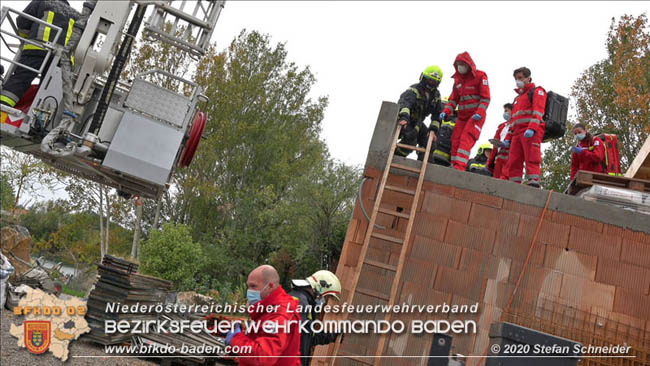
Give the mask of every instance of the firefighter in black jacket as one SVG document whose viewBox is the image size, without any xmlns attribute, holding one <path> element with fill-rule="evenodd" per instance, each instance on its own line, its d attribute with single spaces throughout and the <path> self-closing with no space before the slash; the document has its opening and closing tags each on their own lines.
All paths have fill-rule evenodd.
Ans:
<svg viewBox="0 0 650 366">
<path fill-rule="evenodd" d="M 305 328 L 310 331 L 307 333 L 302 332 L 300 336 L 301 366 L 308 366 L 310 362 L 312 351 L 314 346 L 327 344 L 335 342 L 339 333 L 311 333 L 311 322 L 318 320 L 320 309 L 326 302 L 325 296 L 331 296 L 338 301 L 340 296 L 341 288 L 340 282 L 334 273 L 326 270 L 319 270 L 309 277 L 305 279 L 292 280 L 292 291 L 288 294 L 298 300 L 301 311 L 301 321 L 307 322 Z"/>
<path fill-rule="evenodd" d="M 488 143 L 483 143 L 479 148 L 477 154 L 474 158 L 470 159 L 465 170 L 470 172 L 488 176 L 493 176 L 490 172 L 487 167 L 488 160 L 493 148 L 492 144 Z"/>
<path fill-rule="evenodd" d="M 79 18 L 79 13 L 71 7 L 67 0 L 32 0 L 22 12 L 61 28 L 61 34 L 58 35 L 57 44 L 65 46 L 70 38 L 75 20 Z M 31 83 L 38 75 L 34 72 L 16 65 L 12 74 L 5 79 L 0 96 L 0 102 L 13 108 L 30 87 Z M 16 23 L 20 36 L 31 40 L 45 43 L 53 41 L 56 34 L 54 28 L 33 21 L 25 17 L 19 16 Z M 44 48 L 25 42 L 18 63 L 26 65 L 34 69 L 40 69 L 47 53 Z M 43 70 L 44 75 L 47 71 L 49 64 Z M 48 63 L 53 59 L 50 57 Z"/>
<path fill-rule="evenodd" d="M 434 143 L 436 140 L 436 135 L 440 126 L 439 116 L 443 107 L 438 87 L 443 75 L 441 69 L 437 66 L 433 65 L 426 68 L 420 75 L 420 82 L 409 87 L 406 91 L 402 93 L 398 102 L 399 106 L 398 123 L 403 126 L 400 136 L 402 144 L 414 145 L 418 144 L 421 147 L 426 148 L 427 141 L 429 130 L 434 131 Z M 413 150 L 396 147 L 395 154 L 401 156 L 406 156 Z M 432 115 L 430 128 L 427 128 L 423 122 L 428 115 Z M 423 160 L 425 154 L 418 151 L 418 160 Z"/>
</svg>

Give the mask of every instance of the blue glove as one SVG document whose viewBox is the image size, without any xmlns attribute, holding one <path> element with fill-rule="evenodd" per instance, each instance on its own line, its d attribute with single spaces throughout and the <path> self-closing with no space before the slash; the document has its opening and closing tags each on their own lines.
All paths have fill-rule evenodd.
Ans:
<svg viewBox="0 0 650 366">
<path fill-rule="evenodd" d="M 473 119 L 477 121 L 481 120 L 481 116 L 477 113 L 476 115 L 475 113 L 472 117 Z"/>
<path fill-rule="evenodd" d="M 505 140 L 505 141 L 500 142 L 499 147 L 504 148 L 509 148 L 510 146 L 510 142 L 509 140 Z"/>
<path fill-rule="evenodd" d="M 235 323 L 234 328 L 234 329 L 228 332 L 225 339 L 226 341 L 226 345 L 230 345 L 230 343 L 233 337 L 237 334 L 241 332 L 241 328 L 240 323 Z"/>
<path fill-rule="evenodd" d="M 585 149 L 583 147 L 575 146 L 573 148 L 572 146 L 572 151 L 578 154 L 583 153 L 581 152 Z"/>
<path fill-rule="evenodd" d="M 447 120 L 446 119 L 446 115 L 447 117 L 446 113 L 442 112 L 439 116 L 441 121 Z"/>
<path fill-rule="evenodd" d="M 528 138 L 532 138 L 535 133 L 536 132 L 532 129 L 527 129 L 524 134 L 525 137 Z"/>
</svg>

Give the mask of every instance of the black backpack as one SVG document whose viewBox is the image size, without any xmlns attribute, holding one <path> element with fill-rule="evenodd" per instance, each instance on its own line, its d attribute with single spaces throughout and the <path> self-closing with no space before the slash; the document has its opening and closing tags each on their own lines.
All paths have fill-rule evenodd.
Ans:
<svg viewBox="0 0 650 366">
<path fill-rule="evenodd" d="M 567 119 L 569 102 L 567 98 L 551 91 L 547 92 L 547 99 L 543 118 L 542 118 L 545 123 L 545 130 L 543 140 L 543 142 L 562 137 L 566 134 L 566 123 Z M 538 88 L 533 88 L 528 93 L 528 97 L 532 105 L 534 91 Z"/>
</svg>

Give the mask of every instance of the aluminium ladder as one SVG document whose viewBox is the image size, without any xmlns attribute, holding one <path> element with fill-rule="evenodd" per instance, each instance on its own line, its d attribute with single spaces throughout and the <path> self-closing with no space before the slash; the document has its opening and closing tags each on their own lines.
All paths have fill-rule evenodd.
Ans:
<svg viewBox="0 0 650 366">
<path fill-rule="evenodd" d="M 409 244 L 420 193 L 422 187 L 432 143 L 432 134 L 429 135 L 426 149 L 419 147 L 397 143 L 399 137 L 401 126 L 398 126 L 393 138 L 386 165 L 369 222 L 358 263 L 355 269 L 353 284 L 348 296 L 347 303 L 351 305 L 356 292 L 386 301 L 391 309 L 396 299 L 402 272 Z M 370 290 L 357 287 L 363 266 L 370 266 L 394 272 L 395 276 L 390 291 L 390 296 Z M 366 258 L 371 238 L 375 238 L 397 244 L 402 245 L 397 266 Z M 408 220 L 404 239 L 378 233 L 375 224 L 379 212 Z M 413 199 L 409 214 L 392 210 L 381 208 L 382 198 L 385 189 L 411 195 Z M 335 363 L 337 355 L 368 365 L 379 365 L 385 344 L 387 340 L 387 333 L 383 333 L 377 345 L 377 349 L 373 357 L 355 355 L 347 352 L 340 352 L 340 342 L 336 342 L 331 365 Z M 419 174 L 417 185 L 415 190 L 408 189 L 386 184 L 391 168 L 397 169 Z M 424 152 L 424 158 L 420 168 L 414 168 L 393 162 L 395 147 Z M 384 319 L 389 322 L 391 314 L 387 312 Z M 344 314 L 343 322 L 347 319 L 348 314 Z"/>
</svg>

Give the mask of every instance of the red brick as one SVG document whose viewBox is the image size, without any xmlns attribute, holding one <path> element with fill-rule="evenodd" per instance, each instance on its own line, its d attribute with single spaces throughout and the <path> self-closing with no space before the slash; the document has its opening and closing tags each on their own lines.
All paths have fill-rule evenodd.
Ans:
<svg viewBox="0 0 650 366">
<path fill-rule="evenodd" d="M 408 189 L 408 178 L 410 178 L 406 175 L 393 174 L 389 174 L 387 180 L 387 184 L 400 187 L 406 189 Z"/>
<path fill-rule="evenodd" d="M 495 231 L 493 230 L 470 226 L 450 220 L 448 224 L 445 236 L 445 242 L 451 244 L 482 251 L 487 253 L 491 252 L 494 240 Z"/>
<path fill-rule="evenodd" d="M 499 208 L 501 208 L 503 204 L 503 198 L 489 195 L 477 192 L 456 188 L 454 195 L 457 198 L 473 202 L 474 203 L 479 203 L 488 206 Z"/>
<path fill-rule="evenodd" d="M 444 240 L 445 233 L 447 226 L 447 219 L 437 216 L 423 212 L 419 212 L 421 213 L 416 214 L 411 235 L 416 234 L 440 241 Z"/>
<path fill-rule="evenodd" d="M 621 250 L 621 237 L 607 236 L 607 235 L 588 230 L 584 230 L 576 227 L 572 227 L 570 233 L 568 248 L 582 253 L 615 259 L 619 259 Z"/>
<path fill-rule="evenodd" d="M 453 186 L 442 185 L 433 183 L 425 180 L 423 183 L 423 185 L 422 189 L 425 191 L 442 195 L 453 197 L 455 192 L 455 187 Z"/>
<path fill-rule="evenodd" d="M 599 258 L 596 274 L 596 281 L 607 284 L 614 285 L 618 287 L 624 287 L 644 295 L 650 287 L 650 269 L 643 268 L 607 258 Z"/>
<path fill-rule="evenodd" d="M 548 245 L 545 252 L 544 266 L 551 269 L 581 277 L 587 279 L 594 280 L 596 275 L 596 270 L 598 259 L 596 256 L 588 255 L 571 250 L 567 250 Z"/>
<path fill-rule="evenodd" d="M 388 204 L 393 205 L 396 207 L 402 208 L 405 212 L 410 212 L 413 201 L 414 196 L 407 194 L 390 190 L 384 190 L 381 201 L 382 204 Z M 370 210 L 369 213 L 370 216 Z"/>
<path fill-rule="evenodd" d="M 422 259 L 407 258 L 405 262 L 404 268 L 401 275 L 400 282 L 411 282 L 418 283 L 429 289 L 433 289 L 433 283 L 437 269 L 437 266 L 432 263 Z"/>
<path fill-rule="evenodd" d="M 519 285 L 519 290 L 523 289 L 527 289 L 537 293 L 542 293 L 556 297 L 560 295 L 560 291 L 562 286 L 562 281 L 563 273 L 529 263 Z M 514 285 L 516 285 L 523 267 L 523 263 L 514 262 L 512 268 L 508 282 Z"/>
<path fill-rule="evenodd" d="M 623 240 L 635 241 L 637 242 L 644 243 L 650 245 L 650 234 L 642 232 L 629 230 L 630 229 L 626 229 L 623 233 L 622 236 Z M 650 229 L 650 222 L 649 224 L 648 223 Z"/>
<path fill-rule="evenodd" d="M 420 236 L 416 236 L 412 247 L 410 257 L 415 259 L 422 260 L 446 266 L 452 268 L 457 268 L 461 256 L 461 252 L 463 248 L 430 239 Z"/>
<path fill-rule="evenodd" d="M 558 224 L 545 219 L 543 221 L 537 237 L 538 243 L 548 244 L 562 248 L 566 248 L 569 239 L 570 227 L 566 225 Z M 539 223 L 539 217 L 525 215 L 521 215 L 520 222 L 517 234 L 522 237 L 533 239 Z"/>
<path fill-rule="evenodd" d="M 477 277 L 475 271 L 461 271 L 442 266 L 438 270 L 434 288 L 439 291 L 446 292 L 465 297 L 475 301 L 480 301 L 485 281 Z"/>
<path fill-rule="evenodd" d="M 624 240 L 622 244 L 621 259 L 623 262 L 637 265 L 646 268 L 650 268 L 650 246 L 639 242 Z"/>
<path fill-rule="evenodd" d="M 548 211 L 544 217 L 548 217 L 553 222 L 569 226 L 573 226 L 582 229 L 602 233 L 603 229 L 603 223 L 596 221 L 573 215 L 557 211 Z M 552 213 L 552 215 L 548 214 Z"/>
<path fill-rule="evenodd" d="M 482 205 L 481 204 L 473 203 L 469 218 L 469 225 L 487 228 L 496 228 L 497 231 L 512 234 L 516 234 L 519 226 L 519 213 L 514 212 Z"/>
<path fill-rule="evenodd" d="M 494 305 L 501 309 L 505 309 L 514 289 L 514 284 L 501 282 L 492 279 L 488 279 L 486 285 L 486 289 L 482 301 L 488 304 Z"/>
<path fill-rule="evenodd" d="M 503 204 L 503 209 L 513 211 L 522 214 L 536 217 L 540 217 L 544 208 L 525 204 L 505 199 L 504 199 Z"/>
<path fill-rule="evenodd" d="M 510 269 L 511 259 L 507 258 L 500 258 L 478 251 L 466 248 L 462 248 L 462 254 L 460 260 L 460 265 L 457 267 L 462 271 L 478 268 L 479 270 L 479 276 L 500 281 L 507 281 Z"/>
<path fill-rule="evenodd" d="M 456 199 L 446 196 L 430 192 L 425 192 L 422 211 L 439 216 L 445 217 L 461 223 L 467 223 L 471 206 L 471 202 Z"/>
<path fill-rule="evenodd" d="M 506 257 L 522 263 L 526 261 L 531 245 L 532 239 L 525 238 L 510 234 L 498 232 L 497 231 L 494 248 L 492 254 L 497 257 Z M 544 260 L 544 254 L 545 246 L 537 242 L 535 246 L 529 262 L 532 263 L 542 265 Z"/>
<path fill-rule="evenodd" d="M 622 236 L 625 229 L 621 227 L 607 224 L 603 224 L 603 233 L 607 235 L 618 236 Z"/>
<path fill-rule="evenodd" d="M 616 290 L 616 294 L 613 308 L 614 312 L 618 312 L 642 319 L 650 319 L 650 296 L 642 295 L 635 291 L 626 288 L 618 287 Z"/>
<path fill-rule="evenodd" d="M 560 298 L 565 300 L 579 309 L 588 311 L 593 305 L 611 312 L 613 308 L 615 292 L 616 290 L 615 286 L 598 283 L 564 273 L 563 277 L 562 286 L 560 294 Z"/>
</svg>

